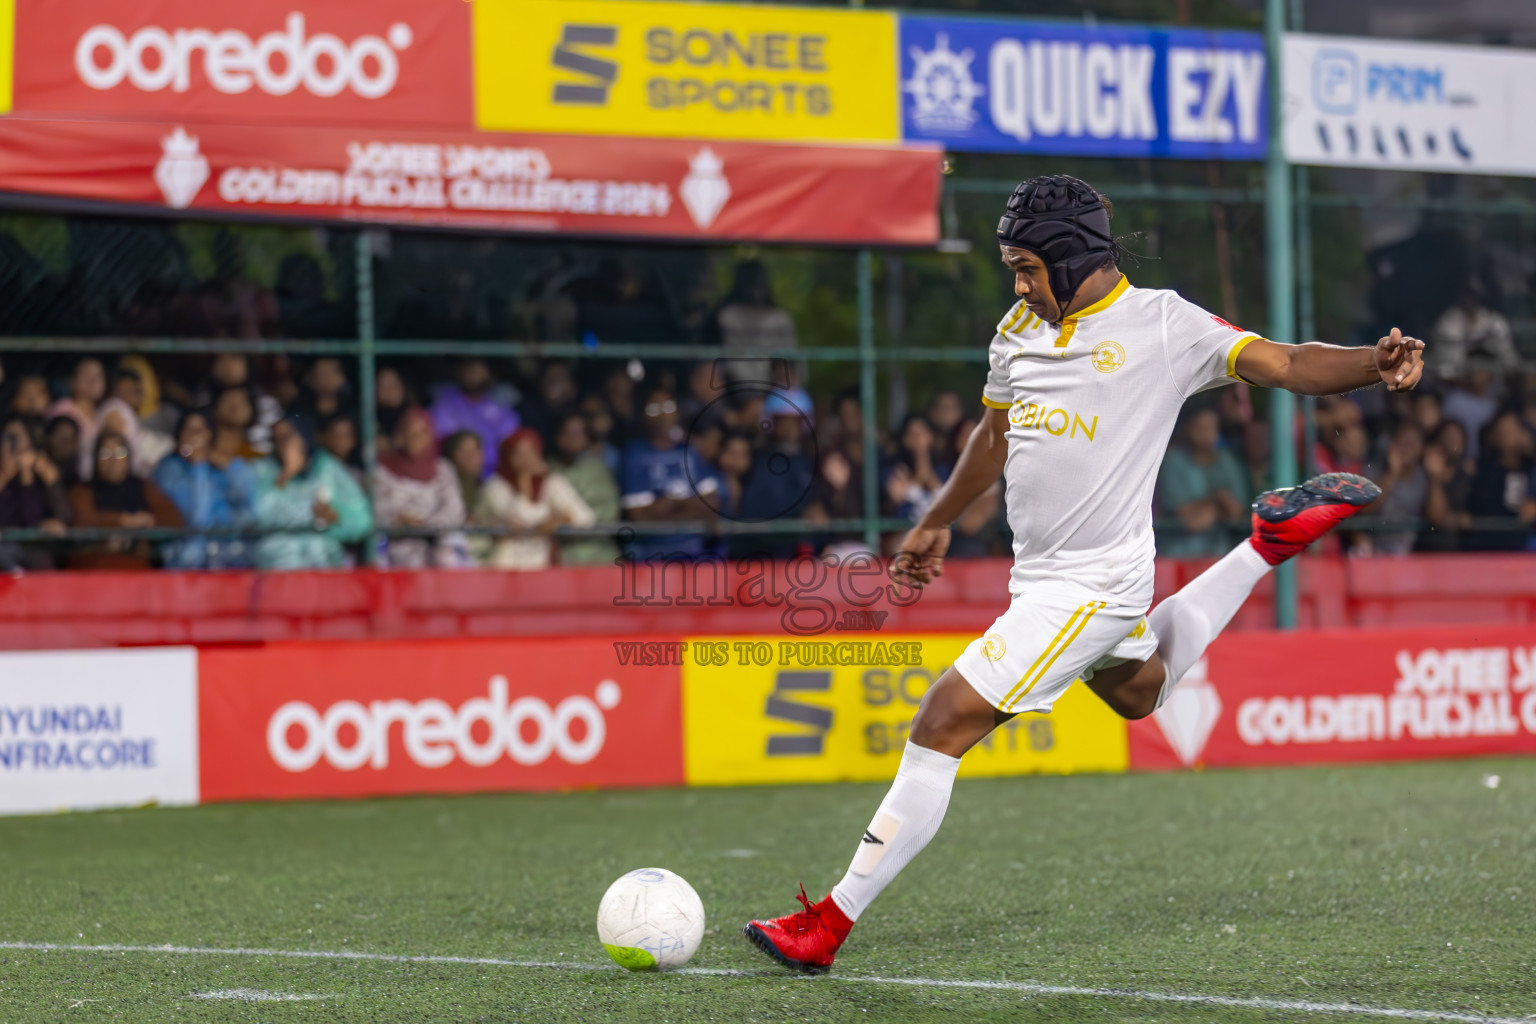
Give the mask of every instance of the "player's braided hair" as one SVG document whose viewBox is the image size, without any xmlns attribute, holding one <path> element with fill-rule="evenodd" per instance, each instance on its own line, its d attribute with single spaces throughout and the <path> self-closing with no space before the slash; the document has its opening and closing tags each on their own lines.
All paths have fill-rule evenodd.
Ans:
<svg viewBox="0 0 1536 1024">
<path fill-rule="evenodd" d="M 1011 195 L 997 230 L 1000 243 L 1033 252 L 1047 265 L 1053 294 L 1064 309 L 1085 279 L 1101 267 L 1118 261 L 1121 251 L 1109 228 L 1113 205 L 1082 180 L 1066 175 L 1038 176 L 1020 184 Z"/>
</svg>

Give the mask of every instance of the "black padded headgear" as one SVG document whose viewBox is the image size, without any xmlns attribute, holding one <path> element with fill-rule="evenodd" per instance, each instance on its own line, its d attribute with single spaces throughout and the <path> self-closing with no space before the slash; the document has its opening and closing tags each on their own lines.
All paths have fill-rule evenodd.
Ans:
<svg viewBox="0 0 1536 1024">
<path fill-rule="evenodd" d="M 1089 184 L 1069 175 L 1038 176 L 1020 184 L 1010 198 L 996 232 L 1001 244 L 1030 251 L 1047 265 L 1052 293 L 1064 311 L 1083 282 L 1115 253 L 1109 214 L 1098 193 Z"/>
</svg>

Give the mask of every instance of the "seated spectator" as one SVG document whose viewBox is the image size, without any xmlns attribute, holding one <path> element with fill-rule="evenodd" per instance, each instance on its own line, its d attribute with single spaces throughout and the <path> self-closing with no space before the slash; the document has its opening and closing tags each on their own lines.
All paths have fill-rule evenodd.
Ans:
<svg viewBox="0 0 1536 1024">
<path fill-rule="evenodd" d="M 1403 421 L 1395 428 L 1382 460 L 1366 466 L 1366 476 L 1381 486 L 1383 494 L 1374 510 L 1374 515 L 1389 520 L 1405 521 L 1424 519 L 1429 485 L 1423 466 L 1424 440 L 1417 424 L 1412 421 Z M 1417 535 L 1417 528 L 1379 531 L 1368 536 L 1369 551 L 1379 554 L 1400 555 L 1412 552 Z"/>
<path fill-rule="evenodd" d="M 230 388 L 238 388 L 244 391 L 251 411 L 247 422 L 245 444 L 256 457 L 271 452 L 271 428 L 283 415 L 283 404 L 276 396 L 256 387 L 251 376 L 249 358 L 243 353 L 225 352 L 216 355 L 210 369 L 209 380 L 194 394 L 193 407 L 203 408 L 212 405 Z M 215 447 L 220 446 L 216 424 Z"/>
<path fill-rule="evenodd" d="M 134 410 L 142 425 L 172 438 L 181 414 L 178 408 L 162 397 L 160 378 L 148 358 L 142 354 L 132 353 L 122 357 L 118 364 L 118 373 L 115 377 L 113 395 L 124 398 Z"/>
<path fill-rule="evenodd" d="M 935 438 L 933 428 L 921 414 L 908 414 L 899 435 L 899 447 L 895 458 L 886 473 L 885 491 L 893 516 L 916 522 L 925 514 L 949 474 L 949 466 L 935 460 Z"/>
<path fill-rule="evenodd" d="M 471 431 L 479 437 L 486 456 L 486 473 L 495 468 L 495 455 L 502 440 L 519 428 L 521 421 L 517 411 L 494 400 L 492 393 L 493 380 L 489 366 L 484 359 L 471 357 L 461 360 L 456 371 L 456 384 L 443 387 L 431 408 L 431 415 L 437 436 L 441 438 L 462 430 Z"/>
<path fill-rule="evenodd" d="M 643 522 L 679 522 L 712 520 L 716 512 L 707 500 L 719 487 L 690 447 L 677 438 L 677 404 L 669 391 L 655 387 L 646 398 L 642 423 L 645 439 L 631 442 L 624 450 L 621 483 L 621 508 L 628 519 Z M 696 533 L 641 535 L 632 547 L 638 559 L 667 554 L 696 555 L 703 553 L 703 538 Z"/>
<path fill-rule="evenodd" d="M 378 462 L 375 491 L 375 519 L 379 527 L 427 527 L 455 529 L 465 525 L 466 513 L 458 472 L 448 460 L 440 456 L 430 415 L 420 407 L 406 411 L 399 421 L 394 445 Z M 437 538 L 407 537 L 388 538 L 383 549 L 382 565 L 397 568 L 459 568 L 470 564 L 465 536 L 459 532 L 439 534 Z"/>
<path fill-rule="evenodd" d="M 213 432 L 206 414 L 197 410 L 184 414 L 176 431 L 176 450 L 164 458 L 154 470 L 153 481 L 177 507 L 185 524 L 193 528 L 227 530 L 245 528 L 253 522 L 255 481 L 251 464 L 241 458 L 230 459 L 223 467 L 211 461 Z M 167 568 L 194 569 L 245 568 L 251 564 L 251 541 L 234 535 L 209 536 L 194 535 L 166 544 L 161 555 Z"/>
<path fill-rule="evenodd" d="M 704 429 L 722 427 L 726 403 L 717 401 L 723 394 L 723 367 L 715 362 L 696 363 L 689 372 L 687 379 L 687 393 L 679 402 L 679 418 L 685 432 L 694 436 Z"/>
<path fill-rule="evenodd" d="M 600 435 L 622 451 L 632 441 L 643 437 L 644 432 L 640 425 L 636 407 L 636 380 L 627 368 L 619 367 L 610 372 L 602 382 L 600 398 L 606 405 L 609 416 L 608 429 Z"/>
<path fill-rule="evenodd" d="M 45 454 L 36 451 L 24 421 L 12 416 L 0 429 L 0 528 L 30 528 L 62 535 L 70 516 L 70 509 L 61 474 Z M 35 571 L 54 568 L 53 556 L 46 548 L 33 543 L 0 542 L 0 571 L 28 570 Z"/>
<path fill-rule="evenodd" d="M 80 478 L 80 462 L 81 436 L 76 420 L 67 416 L 59 416 L 48 420 L 44 435 L 44 452 L 60 474 L 67 492 Z"/>
<path fill-rule="evenodd" d="M 1411 417 L 1420 430 L 1422 437 L 1431 440 L 1443 421 L 1441 398 L 1432 392 L 1415 389 L 1410 396 Z"/>
<path fill-rule="evenodd" d="M 364 473 L 359 457 L 358 431 L 354 419 L 349 415 L 342 414 L 321 420 L 318 438 L 319 445 L 349 472 L 360 485 L 364 485 Z"/>
<path fill-rule="evenodd" d="M 1474 279 L 1467 279 L 1461 284 L 1456 301 L 1436 320 L 1425 349 L 1431 369 L 1442 381 L 1462 378 L 1469 371 L 1469 359 L 1478 355 L 1491 362 L 1496 372 L 1507 373 L 1519 368 L 1520 358 L 1514 343 L 1508 318 L 1485 305 Z"/>
<path fill-rule="evenodd" d="M 724 436 L 715 468 L 715 477 L 718 481 L 719 493 L 710 497 L 716 500 L 722 514 L 734 519 L 740 517 L 745 485 L 753 467 L 754 455 L 752 440 L 748 435 L 737 432 L 732 432 Z"/>
<path fill-rule="evenodd" d="M 313 360 L 304 376 L 298 397 L 291 407 L 292 411 L 305 416 L 315 423 L 325 423 L 334 418 L 351 415 L 351 402 L 348 378 L 340 359 L 332 356 L 322 356 Z"/>
<path fill-rule="evenodd" d="M 254 406 L 249 389 L 242 386 L 230 386 L 218 392 L 213 399 L 210 412 L 213 437 L 210 457 L 215 464 L 225 466 L 233 459 L 255 460 L 262 457 L 250 441 L 254 412 Z"/>
<path fill-rule="evenodd" d="M 591 511 L 595 522 L 614 523 L 620 519 L 619 489 L 616 480 L 599 455 L 592 451 L 584 417 L 577 413 L 569 413 L 559 423 L 555 439 L 555 453 L 550 462 L 552 472 L 568 481 L 575 492 Z M 561 538 L 559 562 L 563 565 L 589 565 L 614 564 L 620 555 L 614 540 L 607 537 Z"/>
<path fill-rule="evenodd" d="M 775 394 L 766 401 L 764 412 L 771 424 L 769 446 L 755 457 L 753 468 L 746 481 L 737 518 L 750 523 L 799 517 L 811 500 L 815 468 L 805 450 L 805 440 L 808 424 L 802 410 L 781 395 Z M 770 548 L 779 548 L 783 545 L 769 543 Z M 793 538 L 785 536 L 792 546 Z"/>
<path fill-rule="evenodd" d="M 936 435 L 935 458 L 938 463 L 953 466 L 958 460 L 959 452 L 954 446 L 957 428 L 965 418 L 965 409 L 959 393 L 950 388 L 940 388 L 933 392 L 924 415 Z"/>
<path fill-rule="evenodd" d="M 472 516 L 477 507 L 482 484 L 484 460 L 480 438 L 471 431 L 461 431 L 448 436 L 442 443 L 442 454 L 453 466 L 459 483 L 462 501 L 468 515 Z"/>
<path fill-rule="evenodd" d="M 1214 408 L 1204 407 L 1191 411 L 1184 422 L 1179 442 L 1169 447 L 1158 476 L 1157 488 L 1162 511 L 1179 519 L 1184 532 L 1158 543 L 1160 554 L 1182 557 L 1223 554 L 1232 546 L 1225 525 L 1245 518 L 1247 510 L 1246 481 L 1243 469 L 1231 453 L 1219 447 L 1219 416 Z"/>
<path fill-rule="evenodd" d="M 81 448 L 88 453 L 94 450 L 93 443 L 97 427 L 97 407 L 106 395 L 106 377 L 101 361 L 93 357 L 84 357 L 76 363 L 69 381 L 69 395 L 53 403 L 45 414 L 50 418 L 65 416 L 75 421 L 78 430 Z M 89 472 L 83 472 L 82 476 L 89 476 Z"/>
<path fill-rule="evenodd" d="M 184 521 L 174 503 L 154 484 L 131 474 L 132 462 L 128 439 L 108 427 L 97 433 L 94 445 L 95 465 L 89 482 L 76 483 L 71 492 L 72 524 L 80 528 L 115 528 L 134 529 L 182 526 Z M 78 545 L 69 557 L 69 567 L 84 569 L 140 569 L 150 567 L 150 547 L 146 541 L 129 537 L 113 537 L 104 542 Z"/>
<path fill-rule="evenodd" d="M 549 568 L 553 551 L 550 534 L 561 525 L 589 526 L 597 522 L 593 513 L 565 478 L 550 471 L 544 459 L 542 437 L 530 428 L 522 428 L 501 442 L 496 473 L 487 480 L 481 494 L 480 518 L 485 523 L 506 526 L 517 532 L 497 540 L 489 562 L 492 567 L 519 571 Z"/>
<path fill-rule="evenodd" d="M 540 373 L 538 392 L 530 397 L 519 411 L 524 424 L 532 427 L 544 435 L 553 436 L 560 422 L 567 416 L 575 412 L 579 395 L 576 377 L 571 365 L 565 361 L 555 360 L 544 364 Z"/>
<path fill-rule="evenodd" d="M 411 405 L 404 380 L 400 373 L 392 367 L 380 367 L 375 375 L 376 427 L 376 438 L 380 454 L 387 450 L 392 443 L 397 430 L 400 417 Z"/>
<path fill-rule="evenodd" d="M 621 451 L 609 440 L 613 427 L 613 418 L 605 399 L 600 395 L 593 394 L 585 397 L 580 404 L 581 412 L 585 420 L 591 443 L 592 451 L 600 457 L 611 473 L 617 476 L 621 465 Z"/>
<path fill-rule="evenodd" d="M 1420 550 L 1446 551 L 1455 550 L 1459 547 L 1459 534 L 1470 522 L 1469 504 L 1473 476 L 1465 456 L 1466 441 L 1463 429 L 1457 421 L 1445 420 L 1431 438 L 1424 451 L 1423 464 L 1426 480 L 1425 518 L 1430 522 L 1430 531 L 1420 539 Z"/>
<path fill-rule="evenodd" d="M 174 450 L 175 444 L 169 436 L 143 426 L 130 403 L 123 398 L 114 396 L 98 405 L 96 424 L 97 433 L 107 428 L 127 438 L 133 457 L 132 473 L 142 478 L 149 478 L 160 461 Z M 88 464 L 82 464 L 82 474 L 90 468 Z"/>
<path fill-rule="evenodd" d="M 1365 431 L 1363 414 L 1359 405 L 1345 396 L 1325 396 L 1317 402 L 1315 420 L 1318 438 L 1314 451 L 1314 460 L 1318 473 L 1337 472 L 1362 473 L 1369 450 L 1369 438 Z"/>
<path fill-rule="evenodd" d="M 1483 357 L 1475 356 L 1468 360 L 1468 370 L 1447 392 L 1442 405 L 1443 417 L 1461 424 L 1468 441 L 1468 458 L 1475 463 L 1479 462 L 1481 438 L 1485 427 L 1492 422 L 1499 410 L 1501 389 L 1495 377 L 1494 366 Z"/>
<path fill-rule="evenodd" d="M 312 425 L 302 417 L 290 415 L 273 426 L 274 455 L 255 462 L 257 527 L 269 532 L 258 540 L 255 553 L 256 566 L 265 569 L 311 569 L 347 567 L 349 559 L 345 546 L 365 540 L 373 525 L 367 497 L 345 468 L 315 445 Z"/>
<path fill-rule="evenodd" d="M 46 416 L 51 400 L 46 378 L 38 374 L 26 374 L 18 380 L 15 392 L 11 398 L 9 410 L 14 415 L 32 418 L 42 418 Z"/>
<path fill-rule="evenodd" d="M 1531 527 L 1536 523 L 1536 490 L 1532 486 L 1533 467 L 1536 463 L 1536 441 L 1524 427 L 1517 412 L 1507 411 L 1497 416 L 1485 430 L 1483 450 L 1472 483 L 1468 506 L 1473 519 L 1506 520 L 1509 529 L 1474 529 L 1466 535 L 1463 546 L 1465 550 L 1524 550 L 1529 544 Z"/>
<path fill-rule="evenodd" d="M 1272 489 L 1271 482 L 1273 478 L 1272 440 L 1268 423 L 1255 420 L 1244 425 L 1242 440 L 1243 461 L 1246 472 L 1246 488 L 1239 497 L 1249 501 L 1265 491 Z"/>
</svg>

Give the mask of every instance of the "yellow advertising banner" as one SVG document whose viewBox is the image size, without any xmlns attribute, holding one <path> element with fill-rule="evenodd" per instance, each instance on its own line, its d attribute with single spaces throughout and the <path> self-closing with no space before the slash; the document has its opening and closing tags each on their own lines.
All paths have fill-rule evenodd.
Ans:
<svg viewBox="0 0 1536 1024">
<path fill-rule="evenodd" d="M 475 107 L 478 127 L 485 130 L 789 141 L 890 142 L 899 138 L 895 15 L 885 12 L 721 4 L 627 2 L 623 0 L 474 0 Z"/>
<path fill-rule="evenodd" d="M 726 637 L 689 639 L 682 669 L 686 780 L 691 785 L 885 780 L 894 776 L 916 709 L 927 689 L 964 649 L 969 635 L 882 636 L 852 643 L 821 640 L 788 641 L 783 637 Z M 1127 723 L 1080 683 L 1067 691 L 1049 715 L 1021 714 L 1002 726 L 962 759 L 961 777 L 1127 770 L 1128 759 Z"/>
<path fill-rule="evenodd" d="M 0 115 L 11 111 L 13 95 L 13 69 L 15 18 L 15 0 L 0 0 Z"/>
</svg>

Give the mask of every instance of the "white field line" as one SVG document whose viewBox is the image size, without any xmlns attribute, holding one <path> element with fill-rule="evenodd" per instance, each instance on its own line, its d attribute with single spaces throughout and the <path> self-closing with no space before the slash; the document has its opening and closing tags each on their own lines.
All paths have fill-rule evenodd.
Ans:
<svg viewBox="0 0 1536 1024">
<path fill-rule="evenodd" d="M 1461 1024 L 1532 1024 L 1536 1016 L 1504 1017 L 1447 1011 L 1420 1010 L 1341 1003 L 1169 993 L 1143 990 L 1050 985 L 1028 982 L 938 979 L 863 975 L 831 974 L 816 980 L 827 982 L 967 990 L 1007 991 L 1030 995 L 1131 999 L 1158 1002 L 1322 1014 L 1336 1014 Z M 233 956 L 402 963 L 423 963 L 600 971 L 621 970 L 613 964 L 518 960 L 485 957 L 391 954 L 344 950 L 286 950 L 255 948 L 224 948 L 163 945 L 86 945 L 20 942 L 0 942 L 0 950 L 80 953 L 146 953 L 180 955 Z M 727 969 L 685 968 L 667 973 L 691 976 L 758 977 L 759 973 Z M 236 998 L 240 996 L 207 994 L 207 998 Z M 305 999 L 330 997 L 300 996 Z"/>
<path fill-rule="evenodd" d="M 243 988 L 236 988 L 194 993 L 192 998 L 207 1000 L 224 1000 L 254 1002 L 269 1002 L 310 1001 L 332 999 L 336 996 L 324 994 L 295 994 Z"/>
</svg>

